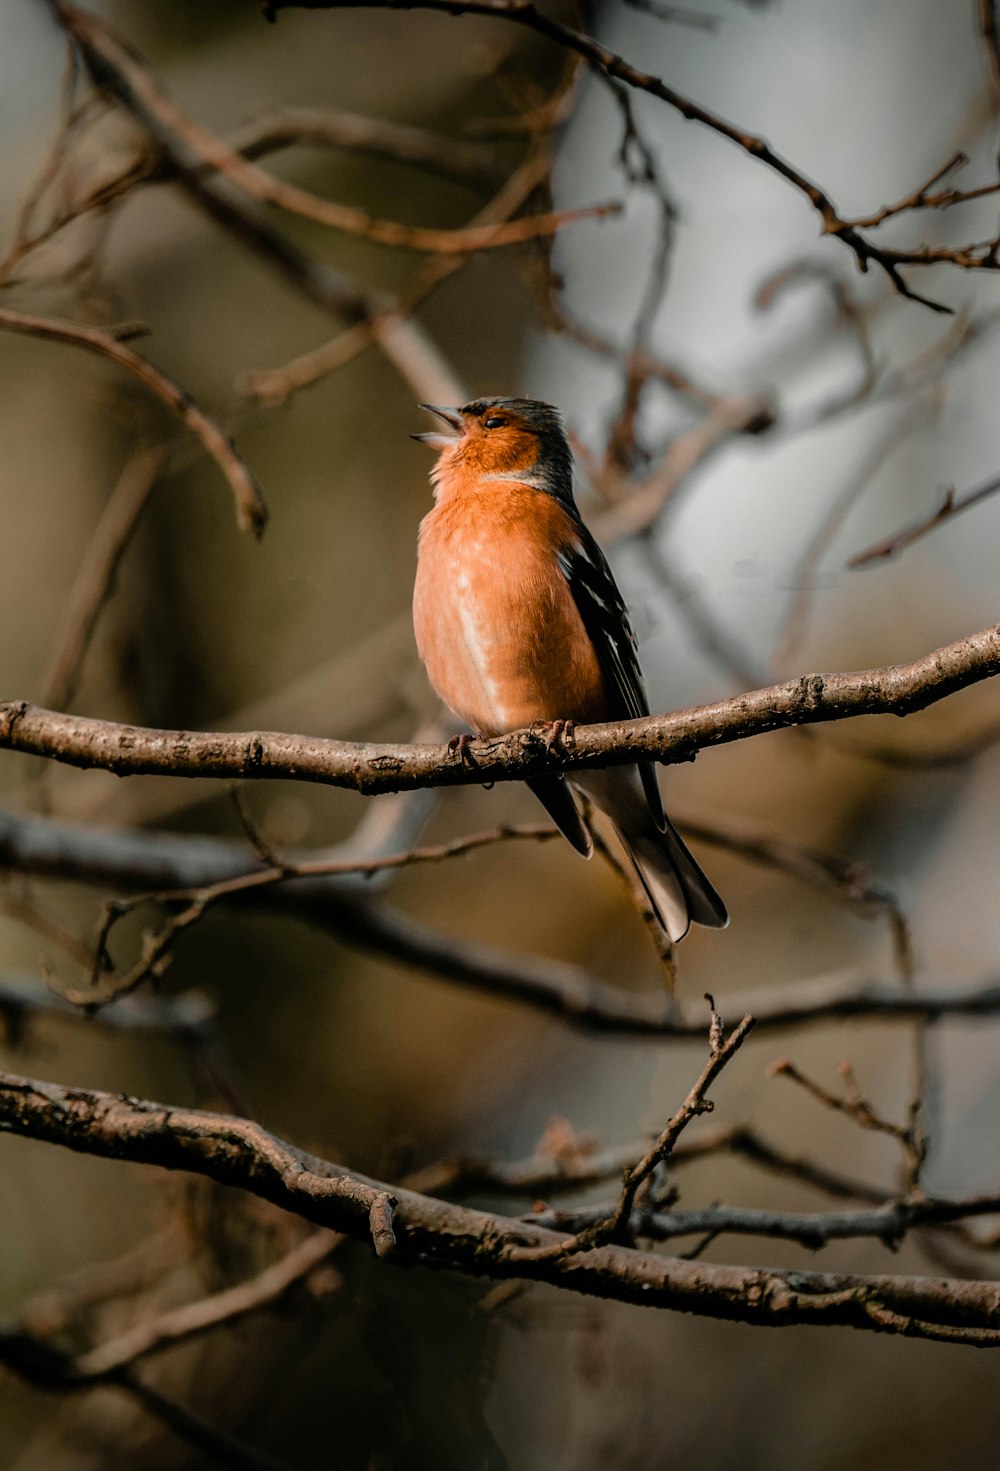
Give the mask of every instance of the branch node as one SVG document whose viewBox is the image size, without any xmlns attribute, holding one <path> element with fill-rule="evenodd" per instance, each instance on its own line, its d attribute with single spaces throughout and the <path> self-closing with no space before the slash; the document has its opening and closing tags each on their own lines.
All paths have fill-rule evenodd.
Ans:
<svg viewBox="0 0 1000 1471">
<path fill-rule="evenodd" d="M 393 1224 L 393 1210 L 397 1203 L 396 1198 L 387 1192 L 380 1192 L 373 1199 L 369 1212 L 369 1222 L 372 1239 L 376 1254 L 380 1259 L 384 1259 L 390 1255 L 396 1246 L 396 1237 Z"/>
</svg>

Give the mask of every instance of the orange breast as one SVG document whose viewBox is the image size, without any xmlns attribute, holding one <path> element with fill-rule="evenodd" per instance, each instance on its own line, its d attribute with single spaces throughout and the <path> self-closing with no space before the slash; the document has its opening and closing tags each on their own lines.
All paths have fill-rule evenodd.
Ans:
<svg viewBox="0 0 1000 1471">
<path fill-rule="evenodd" d="M 594 650 L 556 558 L 559 548 L 575 541 L 573 522 L 550 496 L 515 482 L 488 483 L 445 497 L 421 524 L 413 622 L 418 648 L 433 685 L 446 704 L 477 733 L 498 734 L 543 720 L 570 719 L 582 722 L 601 720 L 607 711 L 604 680 Z"/>
</svg>

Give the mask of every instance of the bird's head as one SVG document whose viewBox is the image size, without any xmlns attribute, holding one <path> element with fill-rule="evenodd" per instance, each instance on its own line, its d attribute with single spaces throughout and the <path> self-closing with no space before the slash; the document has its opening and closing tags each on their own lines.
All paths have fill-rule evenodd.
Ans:
<svg viewBox="0 0 1000 1471">
<path fill-rule="evenodd" d="M 540 401 L 521 398 L 482 398 L 455 409 L 426 404 L 419 406 L 435 415 L 444 427 L 411 437 L 441 452 L 433 476 L 439 487 L 456 476 L 477 483 L 521 481 L 572 506 L 572 456 L 558 409 Z"/>
</svg>

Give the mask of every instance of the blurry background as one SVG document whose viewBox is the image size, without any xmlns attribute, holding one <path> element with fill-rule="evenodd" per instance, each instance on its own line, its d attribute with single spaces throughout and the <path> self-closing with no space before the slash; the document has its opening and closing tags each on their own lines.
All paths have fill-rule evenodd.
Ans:
<svg viewBox="0 0 1000 1471">
<path fill-rule="evenodd" d="M 619 345 L 640 325 L 645 344 L 699 387 L 645 386 L 634 444 L 616 465 L 605 449 L 622 401 L 622 365 L 560 331 L 539 302 L 533 249 L 479 254 L 439 285 L 418 316 L 448 375 L 469 394 L 524 393 L 560 404 L 580 448 L 580 502 L 593 517 L 733 398 L 767 404 L 773 428 L 725 435 L 678 480 L 652 535 L 619 543 L 612 558 L 635 615 L 654 710 L 692 704 L 797 672 L 902 662 L 994 620 L 999 497 L 887 563 L 847 572 L 850 555 L 996 472 L 997 280 L 944 267 L 908 278 L 957 314 L 936 315 L 857 271 L 799 194 L 735 147 L 641 95 L 632 104 L 674 210 L 666 272 L 651 311 L 648 270 L 660 242 L 664 201 L 622 177 L 620 112 L 593 78 L 566 89 L 565 56 L 514 27 L 424 14 L 289 12 L 267 27 L 253 6 L 120 2 L 101 6 L 192 113 L 225 137 L 276 105 L 346 110 L 432 129 L 482 159 L 463 179 L 346 149 L 288 147 L 266 166 L 318 193 L 416 224 L 461 225 L 525 155 L 514 121 L 563 89 L 566 119 L 555 134 L 555 207 L 625 199 L 621 218 L 573 224 L 553 245 L 567 313 Z M 417 525 L 431 503 L 415 385 L 374 345 L 278 404 L 248 399 L 245 377 L 317 348 L 341 328 L 169 184 L 154 184 L 59 236 L 17 270 L 3 304 L 96 322 L 142 319 L 153 332 L 139 347 L 233 428 L 269 499 L 272 523 L 259 546 L 239 535 L 218 469 L 116 368 L 66 347 L 5 335 L 0 342 L 0 676 L 3 698 L 42 698 L 76 574 L 113 486 L 139 445 L 167 440 L 170 456 L 127 554 L 71 706 L 88 714 L 176 728 L 284 729 L 373 740 L 407 738 L 435 711 L 408 632 Z M 1000 1420 L 990 1355 L 836 1330 L 757 1331 L 531 1290 L 505 1306 L 483 1306 L 484 1285 L 383 1265 L 349 1246 L 330 1280 L 281 1309 L 157 1358 L 146 1373 L 186 1403 L 297 1467 L 567 1468 L 966 1467 L 991 1460 Z M 465 1152 L 505 1159 L 529 1155 L 553 1115 L 610 1145 L 662 1125 L 701 1068 L 701 1047 L 586 1036 L 537 1013 L 371 957 L 295 920 L 246 908 L 214 912 L 179 944 L 165 989 L 210 992 L 245 1107 L 283 1137 L 379 1175 Z M 586 19 L 605 43 L 770 143 L 858 216 L 905 195 L 960 149 L 972 158 L 962 183 L 991 179 L 997 142 L 973 3 L 693 0 L 671 21 L 608 0 Z M 938 984 L 987 976 L 997 965 L 996 752 L 938 769 L 876 755 L 944 751 L 989 721 L 996 695 L 983 685 L 904 723 L 871 721 L 738 743 L 665 774 L 674 815 L 795 843 L 867 866 L 908 915 L 919 973 Z M 98 1339 L 157 1305 L 209 1291 L 272 1259 L 281 1226 L 234 1193 L 3 1139 L 0 1295 L 7 1316 L 95 1261 L 125 1254 L 152 1234 L 175 1243 L 139 1293 L 83 1316 Z M 508 844 L 394 878 L 390 903 L 442 932 L 580 963 L 618 986 L 654 994 L 663 984 L 646 936 L 615 876 L 558 845 Z M 693 931 L 680 956 L 679 999 L 689 1009 L 708 990 L 735 1021 L 742 991 L 847 971 L 890 979 L 894 955 L 885 919 L 726 850 L 699 850 L 733 912 L 728 933 Z M 911 1039 L 882 1023 L 752 1039 L 717 1089 L 716 1123 L 746 1122 L 856 1175 L 892 1182 L 895 1152 L 763 1071 L 783 1051 L 827 1082 L 844 1055 L 883 1110 L 900 1117 L 911 1088 Z M 110 1388 L 56 1400 L 7 1377 L 0 1384 L 0 1461 L 19 1470 L 201 1466 L 201 1456 Z M 225 786 L 51 771 L 9 754 L 0 763 L 4 807 L 85 822 L 243 837 Z M 61 1081 L 212 1107 L 224 1102 L 178 1043 L 49 1019 L 8 1038 L 2 1066 Z M 0 207 L 8 236 L 58 130 L 65 44 L 40 0 L 5 0 L 0 10 Z M 996 1186 L 1000 1106 L 993 1026 L 984 1020 L 935 1028 L 928 1188 L 954 1192 Z M 80 983 L 81 962 L 38 928 L 39 913 L 86 942 L 105 891 L 7 873 L 0 896 L 0 968 L 64 987 Z M 246 794 L 262 833 L 284 851 L 346 840 L 367 811 L 361 797 L 273 782 Z M 271 216 L 290 239 L 374 291 L 401 289 L 418 261 L 292 217 Z M 819 1208 L 812 1193 L 720 1156 L 684 1174 L 684 1201 Z M 526 791 L 508 785 L 427 803 L 429 841 L 538 816 Z M 996 233 L 996 206 L 989 200 L 886 227 L 899 241 L 967 241 Z M 919 1250 L 858 1242 L 827 1249 L 819 1262 L 853 1271 L 931 1270 Z M 128 159 L 136 129 L 115 113 L 79 140 L 79 179 Z M 707 1248 L 708 1259 L 792 1264 L 812 1259 L 798 1247 L 730 1237 Z"/>
</svg>

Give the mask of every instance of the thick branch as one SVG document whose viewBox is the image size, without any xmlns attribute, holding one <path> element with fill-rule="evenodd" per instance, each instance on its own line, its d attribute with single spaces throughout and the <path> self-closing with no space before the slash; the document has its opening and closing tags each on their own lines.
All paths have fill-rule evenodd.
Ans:
<svg viewBox="0 0 1000 1471">
<path fill-rule="evenodd" d="M 249 1121 L 0 1074 L 0 1131 L 59 1144 L 83 1153 L 189 1171 L 250 1192 L 309 1220 L 372 1243 L 371 1209 L 387 1196 L 393 1201 L 394 1253 L 402 1261 L 458 1270 L 468 1275 L 544 1281 L 588 1295 L 763 1325 L 832 1324 L 982 1346 L 1000 1346 L 1000 1284 L 902 1276 L 869 1277 L 720 1265 L 663 1257 L 615 1245 L 544 1259 L 523 1259 L 524 1249 L 559 1245 L 560 1236 L 541 1227 L 436 1200 L 409 1190 L 389 1187 L 299 1151 Z"/>
<path fill-rule="evenodd" d="M 519 780 L 557 768 L 569 771 L 634 762 L 639 756 L 670 764 L 693 759 L 699 750 L 784 728 L 878 714 L 907 715 L 1000 672 L 1000 625 L 985 629 L 906 664 L 849 673 L 814 674 L 693 709 L 631 721 L 576 728 L 572 750 L 551 754 L 540 736 L 527 730 L 471 743 L 464 758 L 442 746 L 364 744 L 267 732 L 226 734 L 155 730 L 46 711 L 23 702 L 0 703 L 0 746 L 85 768 L 100 768 L 122 776 L 154 773 L 192 778 L 293 779 L 323 783 L 369 794 L 418 788 Z"/>
</svg>

